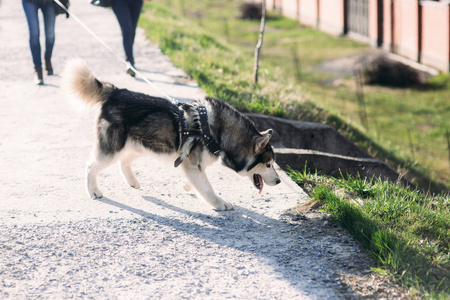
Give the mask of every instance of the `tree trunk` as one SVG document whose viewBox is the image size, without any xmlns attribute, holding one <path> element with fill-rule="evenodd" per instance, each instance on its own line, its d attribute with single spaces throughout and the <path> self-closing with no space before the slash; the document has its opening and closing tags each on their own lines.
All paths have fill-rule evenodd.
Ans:
<svg viewBox="0 0 450 300">
<path fill-rule="evenodd" d="M 254 81 L 256 85 L 258 82 L 259 62 L 259 54 L 263 43 L 263 39 L 265 27 L 266 9 L 266 1 L 262 0 L 262 15 L 260 29 L 259 39 L 255 49 L 254 66 L 253 74 L 254 76 Z"/>
</svg>

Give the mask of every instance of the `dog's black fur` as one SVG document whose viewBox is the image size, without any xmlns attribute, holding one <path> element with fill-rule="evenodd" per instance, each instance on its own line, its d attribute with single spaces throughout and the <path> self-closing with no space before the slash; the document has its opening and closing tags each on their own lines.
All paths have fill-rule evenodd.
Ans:
<svg viewBox="0 0 450 300">
<path fill-rule="evenodd" d="M 115 161 L 119 160 L 121 170 L 126 180 L 132 187 L 139 188 L 140 186 L 131 169 L 130 165 L 133 159 L 148 152 L 168 155 L 180 163 L 190 183 L 208 203 L 218 210 L 229 210 L 234 206 L 218 197 L 211 187 L 204 171 L 207 166 L 219 158 L 218 154 L 209 151 L 201 132 L 199 107 L 207 108 L 207 128 L 220 149 L 220 157 L 225 165 L 238 173 L 249 177 L 261 192 L 264 181 L 269 185 L 279 184 L 280 180 L 274 168 L 274 153 L 269 141 L 272 135 L 271 129 L 259 133 L 252 121 L 231 106 L 219 100 L 208 97 L 202 100 L 177 105 L 165 99 L 118 88 L 111 84 L 99 81 L 94 77 L 85 63 L 81 61 L 73 61 L 67 66 L 65 74 L 65 89 L 75 93 L 87 105 L 99 107 L 96 130 L 97 136 L 92 158 L 87 167 L 87 183 L 89 195 L 94 198 L 103 196 L 97 185 L 97 175 L 105 168 Z M 199 134 L 190 136 L 183 140 L 181 136 L 181 124 L 185 119 L 187 124 L 187 130 Z"/>
</svg>

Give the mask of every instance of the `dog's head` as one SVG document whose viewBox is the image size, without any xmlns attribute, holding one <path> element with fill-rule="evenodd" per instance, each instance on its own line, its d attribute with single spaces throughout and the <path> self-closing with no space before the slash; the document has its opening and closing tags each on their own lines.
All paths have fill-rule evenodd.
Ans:
<svg viewBox="0 0 450 300">
<path fill-rule="evenodd" d="M 265 183 L 270 186 L 273 186 L 277 184 L 281 181 L 277 173 L 274 168 L 274 152 L 269 142 L 273 133 L 273 129 L 268 129 L 253 138 L 250 157 L 248 159 L 246 167 L 240 173 L 241 175 L 248 176 L 252 181 L 255 187 L 261 192 Z"/>
</svg>

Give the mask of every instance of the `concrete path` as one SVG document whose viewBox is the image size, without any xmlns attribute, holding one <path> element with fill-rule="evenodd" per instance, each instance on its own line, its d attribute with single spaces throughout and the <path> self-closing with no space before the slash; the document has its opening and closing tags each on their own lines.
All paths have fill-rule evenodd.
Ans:
<svg viewBox="0 0 450 300">
<path fill-rule="evenodd" d="M 99 184 L 106 198 L 96 201 L 88 199 L 85 187 L 85 164 L 89 156 L 93 134 L 93 112 L 80 114 L 73 108 L 60 88 L 61 74 L 65 61 L 72 57 L 80 57 L 86 60 L 98 78 L 137 91 L 157 95 L 157 91 L 140 79 L 134 79 L 125 74 L 124 66 L 73 19 L 58 16 L 53 61 L 56 75 L 44 78 L 45 86 L 33 85 L 33 67 L 28 44 L 28 30 L 20 0 L 2 0 L 0 8 L 0 298 L 19 299 L 105 298 L 110 299 L 178 299 L 182 298 L 205 299 L 237 298 L 243 299 L 347 299 L 356 296 L 341 283 L 337 272 L 343 272 L 344 265 L 360 256 L 359 246 L 343 233 L 322 228 L 327 222 L 316 220 L 280 220 L 280 214 L 306 199 L 304 193 L 283 173 L 281 185 L 266 188 L 260 196 L 250 181 L 217 164 L 207 170 L 212 184 L 221 196 L 235 205 L 236 210 L 228 212 L 216 212 L 194 195 L 183 191 L 183 176 L 171 163 L 148 157 L 139 160 L 133 165 L 143 187 L 139 190 L 131 189 L 119 175 L 118 166 L 112 166 L 99 176 Z M 152 44 L 147 41 L 140 29 L 136 39 L 135 52 L 137 68 L 165 92 L 180 99 L 201 97 L 206 94 Z M 71 11 L 90 27 L 115 51 L 122 55 L 120 28 L 111 10 L 93 7 L 87 0 L 72 0 Z"/>
</svg>

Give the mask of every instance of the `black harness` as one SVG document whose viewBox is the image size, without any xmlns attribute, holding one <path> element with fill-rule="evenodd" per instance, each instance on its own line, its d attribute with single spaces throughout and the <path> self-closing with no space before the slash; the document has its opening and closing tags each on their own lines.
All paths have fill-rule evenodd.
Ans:
<svg viewBox="0 0 450 300">
<path fill-rule="evenodd" d="M 208 120 L 206 106 L 198 106 L 197 109 L 199 114 L 200 122 L 200 131 L 194 130 L 188 130 L 188 126 L 186 118 L 184 116 L 184 109 L 182 108 L 179 109 L 180 136 L 180 145 L 179 149 L 181 150 L 183 146 L 189 137 L 202 137 L 205 145 L 207 148 L 213 155 L 218 156 L 221 150 L 219 145 L 211 135 L 210 132 Z M 180 155 L 174 163 L 174 166 L 177 167 L 182 163 L 182 159 Z M 194 144 L 188 152 L 188 156 L 192 149 L 196 144 Z"/>
</svg>

